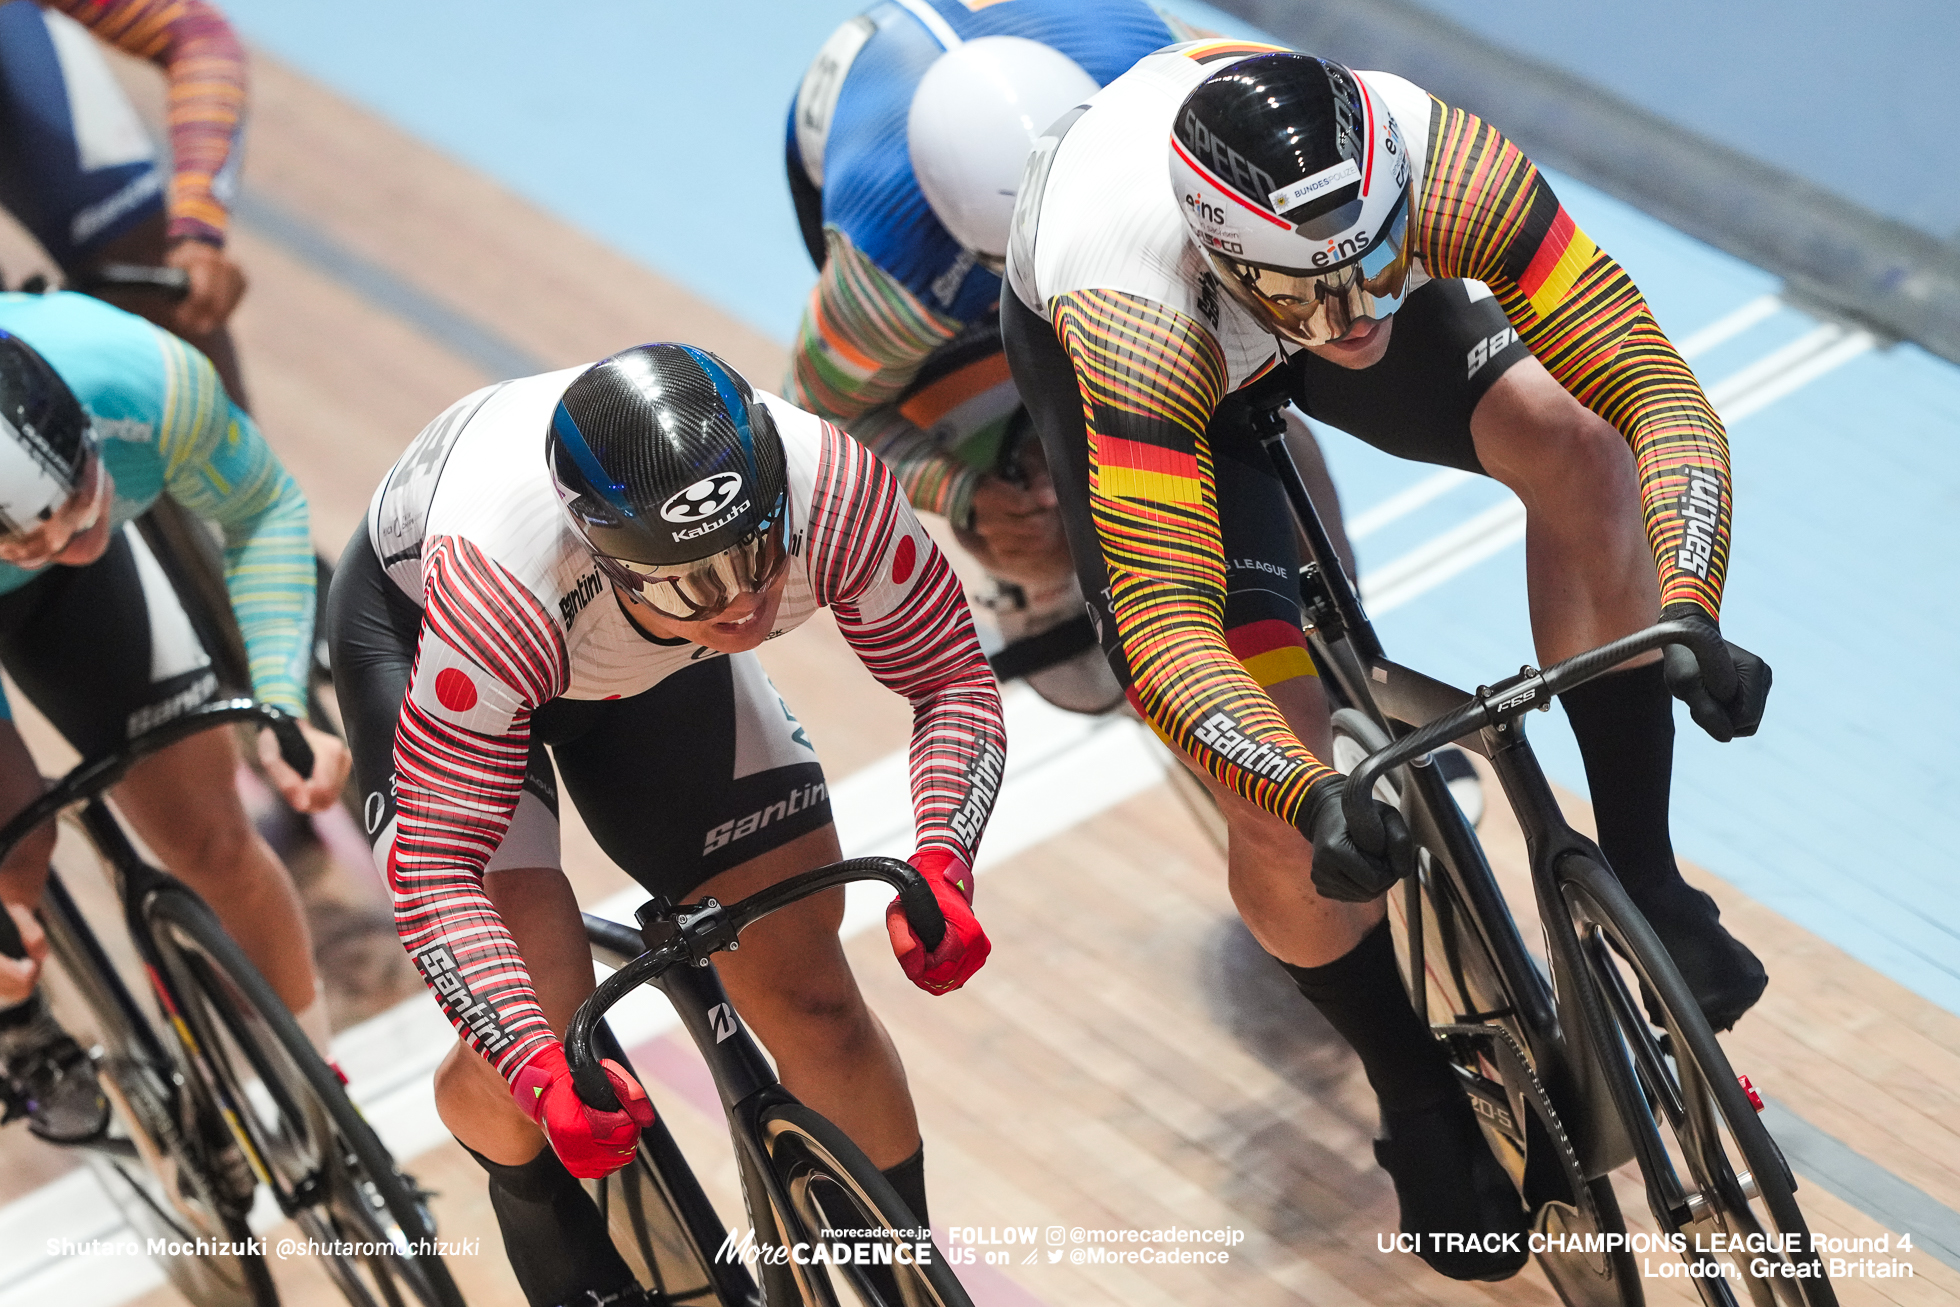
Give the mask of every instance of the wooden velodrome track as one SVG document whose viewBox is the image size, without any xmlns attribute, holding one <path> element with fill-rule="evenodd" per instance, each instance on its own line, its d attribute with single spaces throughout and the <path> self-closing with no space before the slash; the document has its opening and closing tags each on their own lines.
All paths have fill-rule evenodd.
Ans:
<svg viewBox="0 0 1960 1307">
<path fill-rule="evenodd" d="M 978 907 L 996 946 L 987 968 L 961 994 L 931 1000 L 905 982 L 876 931 L 848 945 L 861 983 L 903 1052 L 924 1121 L 937 1226 L 1237 1227 L 1248 1234 L 1222 1268 L 1023 1266 L 979 1266 L 967 1280 L 980 1304 L 1555 1303 L 1535 1268 L 1504 1285 L 1455 1285 L 1375 1242 L 1396 1224 L 1393 1196 L 1369 1149 L 1375 1115 L 1357 1063 L 1236 924 L 1217 854 L 1161 784 L 1005 861 L 986 876 Z M 556 368 L 648 339 L 679 338 L 716 350 L 766 387 L 782 372 L 782 348 L 317 86 L 262 57 L 256 64 L 247 192 L 330 239 L 328 257 L 261 221 L 241 221 L 233 245 L 253 284 L 235 322 L 256 411 L 268 437 L 310 494 L 319 545 L 337 554 L 400 447 L 450 400 L 492 379 L 467 350 L 389 297 L 398 286 Z M 1732 1057 L 1776 1103 L 1951 1214 L 1960 1196 L 1960 1021 L 1696 870 L 1731 922 L 1765 959 L 1773 981 L 1767 998 L 1727 1041 Z M 907 711 L 869 679 L 824 618 L 766 651 L 765 663 L 839 779 L 904 745 Z M 421 990 L 392 942 L 374 873 L 345 861 L 304 874 L 342 1027 Z M 450 1261 L 471 1303 L 517 1304 L 476 1168 L 453 1143 L 407 1161 L 430 1189 L 444 1237 L 481 1237 L 481 1254 Z M 739 1210 L 725 1134 L 692 1049 L 666 1036 L 643 1062 L 653 1096 L 731 1223 Z M 1960 1300 L 1960 1270 L 1915 1251 L 1911 1280 L 1842 1282 L 1842 1301 L 1934 1304 Z M 73 1163 L 13 1129 L 0 1144 L 0 1204 L 22 1199 Z M 1816 1230 L 1850 1237 L 1888 1229 L 1804 1170 L 1801 1196 Z M 567 868 L 588 904 L 629 887 L 572 821 Z M 1520 884 L 1521 841 L 1502 813 L 1483 828 L 1502 875 Z M 290 1303 L 337 1302 L 311 1267 L 275 1264 Z M 0 231 L 0 264 L 16 282 L 37 260 L 21 234 Z M 1649 1280 L 1651 1301 L 1692 1302 L 1681 1280 Z M 32 735 L 49 770 L 72 758 L 41 727 Z M 1634 1224 L 1646 1225 L 1641 1191 L 1621 1177 L 1621 1202 Z M 158 106 L 154 81 L 140 68 L 127 79 L 150 113 Z M 160 1288 L 140 1302 L 180 1301 Z"/>
</svg>

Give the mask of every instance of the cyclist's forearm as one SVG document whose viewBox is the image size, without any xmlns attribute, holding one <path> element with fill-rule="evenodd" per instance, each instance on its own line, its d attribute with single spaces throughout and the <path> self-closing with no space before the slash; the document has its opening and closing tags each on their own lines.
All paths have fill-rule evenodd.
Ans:
<svg viewBox="0 0 1960 1307">
<path fill-rule="evenodd" d="M 909 503 L 918 511 L 937 513 L 964 527 L 971 516 L 973 496 L 981 480 L 981 472 L 946 451 L 939 441 L 888 406 L 870 413 L 847 426 L 848 431 L 882 459 L 898 479 Z"/>
<path fill-rule="evenodd" d="M 491 744 L 469 770 L 423 768 L 397 745 L 398 831 L 388 869 L 398 933 L 414 965 L 463 1040 L 508 1079 L 554 1040 L 518 948 L 482 886 L 482 868 L 506 828 L 518 795 L 526 749 L 524 736 Z M 411 723 L 411 704 L 400 725 L 402 735 L 412 738 L 429 723 Z M 471 783 L 457 781 L 459 773 L 490 779 Z"/>
<path fill-rule="evenodd" d="M 842 602 L 833 607 L 839 627 L 869 671 L 883 685 L 908 699 L 914 714 L 910 754 L 910 776 L 918 845 L 949 849 L 971 866 L 993 806 L 1004 769 L 1006 740 L 999 690 L 976 637 L 961 587 L 942 556 L 934 549 L 921 561 L 921 574 L 902 607 L 881 620 L 866 620 L 857 605 Z"/>
<path fill-rule="evenodd" d="M 792 351 L 791 370 L 785 389 L 787 398 L 826 419 L 846 425 L 870 411 L 896 400 L 932 351 L 956 334 L 959 324 L 927 308 L 910 291 L 858 251 L 840 232 L 828 232 L 829 256 L 804 313 Z"/>
<path fill-rule="evenodd" d="M 311 541 L 308 506 L 296 484 L 282 471 L 285 492 L 235 542 L 228 533 L 226 552 L 226 586 L 246 649 L 255 697 L 303 718 L 306 712 L 306 685 L 310 673 L 316 603 L 316 565 Z"/>
<path fill-rule="evenodd" d="M 1577 226 L 1527 157 L 1487 123 L 1436 101 L 1416 246 L 1436 276 L 1478 278 L 1490 285 L 1525 344 L 1568 391 L 1624 434 L 1635 452 L 1648 539 L 1656 560 L 1664 607 L 1687 605 L 1716 618 L 1727 566 L 1732 487 L 1726 432 L 1695 377 L 1658 325 L 1632 278 Z"/>
<path fill-rule="evenodd" d="M 155 336 L 166 360 L 167 418 L 158 434 L 158 452 L 164 464 L 166 490 L 194 515 L 219 524 L 225 534 L 226 586 L 246 647 L 256 697 L 303 716 L 312 647 L 316 574 L 305 495 L 262 438 L 252 418 L 229 401 L 210 362 L 175 338 L 157 330 Z"/>
<path fill-rule="evenodd" d="M 220 12 L 202 0 L 53 0 L 53 5 L 88 27 L 100 38 L 163 67 L 169 79 L 168 112 L 171 152 L 175 169 L 170 198 L 170 236 L 223 244 L 228 222 L 223 179 L 235 173 L 241 143 L 247 91 L 245 50 Z"/>
<path fill-rule="evenodd" d="M 1197 324 L 1163 306 L 1122 293 L 1091 291 L 1062 296 L 1054 309 L 1057 332 L 1083 386 L 1088 429 L 1092 513 L 1111 581 L 1111 600 L 1134 691 L 1143 711 L 1164 735 L 1246 799 L 1289 821 L 1296 820 L 1311 785 L 1330 773 L 1296 738 L 1271 700 L 1232 654 L 1223 634 L 1224 562 L 1205 426 L 1224 394 L 1225 364 L 1216 343 Z"/>
</svg>

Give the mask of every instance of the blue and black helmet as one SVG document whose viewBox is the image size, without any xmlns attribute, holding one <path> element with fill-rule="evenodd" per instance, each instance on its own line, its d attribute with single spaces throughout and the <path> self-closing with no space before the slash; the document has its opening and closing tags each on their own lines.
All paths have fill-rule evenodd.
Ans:
<svg viewBox="0 0 1960 1307">
<path fill-rule="evenodd" d="M 786 459 L 782 441 L 769 412 L 742 377 L 714 354 L 685 344 L 656 343 L 637 346 L 596 363 L 573 381 L 555 407 L 547 440 L 547 461 L 563 506 L 590 548 L 599 556 L 662 567 L 693 562 L 734 548 L 780 525 L 787 498 Z"/>
</svg>

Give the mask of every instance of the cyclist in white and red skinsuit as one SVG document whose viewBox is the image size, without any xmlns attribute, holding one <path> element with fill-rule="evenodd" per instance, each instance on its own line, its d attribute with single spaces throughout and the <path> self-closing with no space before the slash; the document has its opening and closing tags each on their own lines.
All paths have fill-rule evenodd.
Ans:
<svg viewBox="0 0 1960 1307">
<path fill-rule="evenodd" d="M 919 851 L 912 860 L 933 885 L 948 919 L 947 939 L 929 956 L 894 911 L 890 933 L 907 975 L 933 994 L 960 986 L 990 947 L 970 911 L 971 867 L 1005 760 L 1000 702 L 956 580 L 881 462 L 836 428 L 772 395 L 756 394 L 715 356 L 684 346 L 650 344 L 593 365 L 504 383 L 465 397 L 427 428 L 383 482 L 336 575 L 330 617 L 336 672 L 376 850 L 394 888 L 399 933 L 463 1040 L 437 1075 L 442 1118 L 484 1165 L 518 1276 L 533 1304 L 636 1292 L 606 1240 L 604 1223 L 567 1174 L 600 1176 L 624 1164 L 651 1112 L 637 1083 L 613 1068 L 626 1113 L 593 1113 L 575 1099 L 558 1033 L 594 984 L 577 905 L 559 865 L 551 760 L 602 849 L 655 895 L 733 899 L 840 857 L 815 751 L 751 652 L 827 607 L 869 671 L 913 704 L 912 785 Z M 887 1036 L 858 993 L 837 939 L 843 893 L 833 890 L 759 922 L 717 966 L 737 1008 L 777 1059 L 785 1085 L 851 1134 L 924 1217 L 921 1143 L 902 1068 Z M 674 618 L 657 559 L 598 555 L 624 539 L 593 523 L 612 511 L 624 532 L 673 522 L 671 548 L 698 555 L 663 574 L 751 561 L 701 621 Z"/>
</svg>

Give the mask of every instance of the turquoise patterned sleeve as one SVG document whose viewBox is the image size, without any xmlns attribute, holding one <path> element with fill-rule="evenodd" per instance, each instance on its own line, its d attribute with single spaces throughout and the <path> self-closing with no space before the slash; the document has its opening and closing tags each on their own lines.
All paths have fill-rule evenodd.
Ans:
<svg viewBox="0 0 1960 1307">
<path fill-rule="evenodd" d="M 176 339 L 158 332 L 166 374 L 163 418 L 157 432 L 157 451 L 163 462 L 165 488 L 185 509 L 220 526 L 224 532 L 227 590 L 247 649 L 254 692 L 258 699 L 304 716 L 306 682 L 313 639 L 315 571 L 307 502 L 299 487 L 263 439 L 251 417 L 231 403 L 207 358 Z"/>
</svg>

